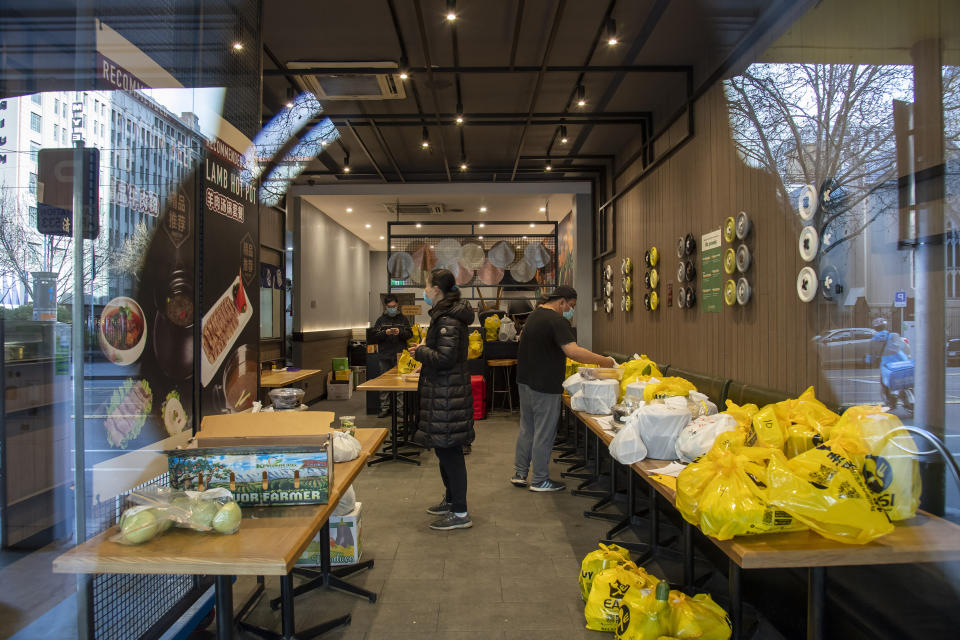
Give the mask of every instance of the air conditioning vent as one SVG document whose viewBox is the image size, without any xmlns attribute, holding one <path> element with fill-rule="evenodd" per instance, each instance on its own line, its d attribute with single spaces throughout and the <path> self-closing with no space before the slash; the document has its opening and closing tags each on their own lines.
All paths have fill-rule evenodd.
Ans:
<svg viewBox="0 0 960 640">
<path fill-rule="evenodd" d="M 373 100 L 402 99 L 406 97 L 403 84 L 398 75 L 398 65 L 394 62 L 338 62 L 296 61 L 287 63 L 288 69 L 310 69 L 314 68 L 333 69 L 342 69 L 342 72 L 295 76 L 301 89 L 315 94 L 318 100 Z M 366 68 L 383 68 L 383 73 L 371 74 L 352 73 L 350 69 L 359 67 Z"/>
<path fill-rule="evenodd" d="M 384 208 L 391 214 L 424 216 L 422 215 L 439 215 L 445 212 L 445 206 L 441 203 L 384 203 Z"/>
</svg>

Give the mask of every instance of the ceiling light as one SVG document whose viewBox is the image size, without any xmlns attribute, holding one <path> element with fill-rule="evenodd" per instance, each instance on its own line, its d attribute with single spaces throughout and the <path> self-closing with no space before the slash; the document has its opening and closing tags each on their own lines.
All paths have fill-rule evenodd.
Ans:
<svg viewBox="0 0 960 640">
<path fill-rule="evenodd" d="M 390 248 L 393 249 L 395 248 L 395 245 L 391 245 Z"/>
<path fill-rule="evenodd" d="M 545 206 L 541 206 L 539 209 L 540 212 L 546 212 L 546 208 Z"/>
<path fill-rule="evenodd" d="M 529 226 L 530 228 L 534 228 L 535 226 L 535 224 L 534 223 L 530 223 Z"/>
<path fill-rule="evenodd" d="M 386 238 L 383 236 L 379 236 L 379 240 L 383 240 Z"/>
<path fill-rule="evenodd" d="M 347 213 L 351 213 L 353 212 L 353 208 L 351 207 L 347 207 L 346 210 Z"/>
<path fill-rule="evenodd" d="M 452 22 L 457 19 L 456 6 L 456 0 L 447 0 L 447 6 L 446 21 Z"/>
<path fill-rule="evenodd" d="M 479 228 L 483 228 L 485 227 L 485 223 L 479 223 Z"/>
<path fill-rule="evenodd" d="M 365 229 L 366 227 L 367 229 L 371 228 L 371 224 L 370 223 L 366 223 L 365 225 Z"/>
<path fill-rule="evenodd" d="M 295 249 L 291 246 L 288 246 L 287 249 L 288 251 L 292 251 Z"/>
<path fill-rule="evenodd" d="M 522 240 L 526 240 L 527 238 L 526 234 L 525 236 L 524 234 L 522 237 Z"/>
<path fill-rule="evenodd" d="M 577 99 L 577 104 L 579 107 L 583 107 L 586 105 L 585 92 L 585 87 L 582 85 L 578 85 L 576 93 Z"/>
<path fill-rule="evenodd" d="M 561 125 L 559 129 L 559 133 L 560 139 L 561 144 L 568 144 L 567 130 L 565 125 Z"/>
<path fill-rule="evenodd" d="M 239 51 L 243 50 L 244 46 L 242 42 L 237 41 L 233 43 L 232 47 L 235 51 Z"/>
<path fill-rule="evenodd" d="M 606 24 L 606 30 L 607 44 L 611 46 L 618 44 L 618 38 L 617 34 L 616 23 L 614 19 L 610 17 Z"/>
<path fill-rule="evenodd" d="M 429 136 L 428 131 L 426 126 L 422 127 L 421 147 L 426 150 L 430 145 L 429 140 Z"/>
<path fill-rule="evenodd" d="M 463 108 L 462 104 L 458 103 L 457 107 L 456 124 L 462 125 L 464 120 L 463 115 Z"/>
<path fill-rule="evenodd" d="M 481 235 L 479 236 L 478 237 L 479 240 L 483 240 L 483 236 Z"/>
<path fill-rule="evenodd" d="M 552 163 L 548 156 L 544 169 L 547 173 L 548 172 L 552 171 Z"/>
<path fill-rule="evenodd" d="M 344 159 L 343 173 L 350 173 L 351 169 L 350 164 L 350 154 L 346 152 Z"/>
<path fill-rule="evenodd" d="M 479 210 L 481 213 L 485 213 L 487 211 L 487 207 L 485 206 L 481 206 L 479 209 Z"/>
<path fill-rule="evenodd" d="M 410 77 L 409 76 L 408 72 L 404 69 L 402 69 L 399 74 L 400 79 L 402 80 L 406 80 Z"/>
<path fill-rule="evenodd" d="M 285 106 L 289 109 L 293 108 L 294 104 L 294 100 L 296 96 L 296 92 L 293 87 L 287 87 L 286 92 L 286 96 L 287 102 L 286 100 Z"/>
<path fill-rule="evenodd" d="M 460 166 L 459 164 L 460 171 L 465 171 L 468 169 L 468 165 L 465 161 L 461 161 Z"/>
<path fill-rule="evenodd" d="M 416 228 L 421 228 L 422 226 L 422 224 L 420 223 L 416 223 Z"/>
</svg>

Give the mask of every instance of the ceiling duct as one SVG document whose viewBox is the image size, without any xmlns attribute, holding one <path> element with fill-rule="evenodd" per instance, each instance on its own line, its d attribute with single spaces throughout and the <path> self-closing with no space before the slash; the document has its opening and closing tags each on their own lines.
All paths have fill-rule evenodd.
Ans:
<svg viewBox="0 0 960 640">
<path fill-rule="evenodd" d="M 342 73 L 338 72 L 313 75 L 299 75 L 295 77 L 302 90 L 314 93 L 318 100 L 377 100 L 402 99 L 406 97 L 404 86 L 399 76 L 399 68 L 397 62 L 334 62 L 312 61 L 296 61 L 287 63 L 288 69 L 343 69 Z M 372 74 L 366 73 L 351 73 L 351 68 L 383 68 L 383 73 Z"/>
<path fill-rule="evenodd" d="M 424 216 L 422 215 L 438 215 L 443 214 L 446 210 L 444 204 L 440 203 L 398 203 L 384 203 L 384 208 L 391 214 Z"/>
</svg>

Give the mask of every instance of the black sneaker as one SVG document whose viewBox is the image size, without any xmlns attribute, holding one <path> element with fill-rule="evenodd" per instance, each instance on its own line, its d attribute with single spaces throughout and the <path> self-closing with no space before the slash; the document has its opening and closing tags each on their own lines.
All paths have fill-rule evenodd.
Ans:
<svg viewBox="0 0 960 640">
<path fill-rule="evenodd" d="M 447 530 L 471 528 L 472 522 L 469 515 L 461 516 L 457 516 L 451 512 L 445 516 L 431 523 L 429 527 L 435 530 Z"/>
<path fill-rule="evenodd" d="M 549 479 L 535 484 L 530 484 L 529 489 L 530 491 L 539 492 L 553 492 L 565 490 L 565 484 L 561 482 L 555 481 Z"/>
<path fill-rule="evenodd" d="M 451 510 L 451 504 L 445 501 L 444 501 L 436 505 L 428 508 L 427 507 L 426 512 L 431 515 L 442 516 L 448 514 Z"/>
<path fill-rule="evenodd" d="M 522 475 L 518 472 L 514 472 L 516 473 L 510 478 L 510 483 L 517 487 L 527 487 L 528 483 L 526 477 Z"/>
</svg>

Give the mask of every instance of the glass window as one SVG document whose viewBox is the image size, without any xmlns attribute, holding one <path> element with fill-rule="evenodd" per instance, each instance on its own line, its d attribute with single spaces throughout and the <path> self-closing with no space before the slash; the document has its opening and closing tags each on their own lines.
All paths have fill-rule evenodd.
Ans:
<svg viewBox="0 0 960 640">
<path fill-rule="evenodd" d="M 41 133 L 41 122 L 42 122 L 40 114 L 31 111 L 30 116 L 30 127 L 33 132 Z"/>
<path fill-rule="evenodd" d="M 36 196 L 37 192 L 38 174 L 31 172 L 29 175 L 29 192 L 32 196 Z"/>
<path fill-rule="evenodd" d="M 29 224 L 31 228 L 36 228 L 37 224 L 37 220 L 38 208 L 35 206 L 29 206 Z"/>
<path fill-rule="evenodd" d="M 36 94 L 31 95 L 31 100 L 34 104 L 41 105 L 42 103 L 42 98 L 41 94 L 38 93 Z"/>
</svg>

